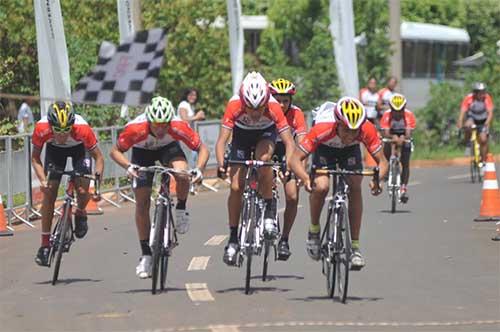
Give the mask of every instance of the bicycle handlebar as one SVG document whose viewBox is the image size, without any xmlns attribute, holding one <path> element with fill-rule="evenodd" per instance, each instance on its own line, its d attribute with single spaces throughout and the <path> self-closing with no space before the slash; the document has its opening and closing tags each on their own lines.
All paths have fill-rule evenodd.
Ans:
<svg viewBox="0 0 500 332">
<path fill-rule="evenodd" d="M 314 169 L 315 174 L 332 175 L 351 175 L 372 176 L 378 178 L 379 173 L 379 169 L 380 168 L 376 167 L 372 169 L 357 170 L 331 169 L 324 168 Z"/>
<path fill-rule="evenodd" d="M 153 166 L 142 167 L 138 167 L 137 170 L 139 172 L 159 173 L 162 174 L 167 173 L 171 175 L 172 174 L 177 174 L 187 176 L 193 176 L 193 170 L 186 170 L 170 168 L 162 166 L 157 165 L 153 165 Z"/>
<path fill-rule="evenodd" d="M 382 141 L 385 143 L 392 143 L 392 139 L 391 138 L 387 138 L 386 137 L 382 138 Z M 405 143 L 409 143 L 413 142 L 413 138 L 409 138 L 411 139 L 405 139 L 404 141 Z"/>
<path fill-rule="evenodd" d="M 100 185 L 101 181 L 100 178 L 94 175 L 89 174 L 85 174 L 74 170 L 70 171 L 62 171 L 58 169 L 53 167 L 49 167 L 47 175 L 47 178 L 49 178 L 51 174 L 55 174 L 63 176 L 64 175 L 70 176 L 72 178 L 85 178 L 90 180 L 94 182 L 95 192 L 94 196 L 100 196 Z"/>
<path fill-rule="evenodd" d="M 257 167 L 257 168 L 262 167 L 281 167 L 280 164 L 282 163 L 271 162 L 271 161 L 251 160 L 228 160 L 228 164 L 231 165 L 241 165 Z"/>
</svg>

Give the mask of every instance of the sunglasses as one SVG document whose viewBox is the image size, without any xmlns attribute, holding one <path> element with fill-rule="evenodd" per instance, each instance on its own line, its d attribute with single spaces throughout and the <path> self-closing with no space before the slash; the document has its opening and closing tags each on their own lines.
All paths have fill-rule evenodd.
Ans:
<svg viewBox="0 0 500 332">
<path fill-rule="evenodd" d="M 52 127 L 53 132 L 59 134 L 67 133 L 71 131 L 72 127 L 70 126 L 68 127 L 62 128 Z"/>
</svg>

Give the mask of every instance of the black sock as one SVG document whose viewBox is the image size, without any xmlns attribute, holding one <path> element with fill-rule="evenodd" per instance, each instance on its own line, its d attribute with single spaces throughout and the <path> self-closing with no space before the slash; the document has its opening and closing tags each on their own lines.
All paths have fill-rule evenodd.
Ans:
<svg viewBox="0 0 500 332">
<path fill-rule="evenodd" d="M 230 235 L 229 242 L 232 243 L 237 243 L 238 241 L 238 228 L 237 226 L 235 227 L 230 227 Z"/>
<path fill-rule="evenodd" d="M 143 257 L 144 256 L 150 256 L 152 255 L 150 246 L 149 245 L 149 240 L 140 240 L 140 244 Z"/>
<path fill-rule="evenodd" d="M 280 240 L 282 242 L 288 242 L 288 236 L 282 236 Z"/>
<path fill-rule="evenodd" d="M 276 203 L 274 199 L 266 199 L 264 200 L 266 204 L 265 209 L 264 217 L 267 219 L 267 218 L 271 218 L 271 219 L 275 218 L 276 212 Z"/>
<path fill-rule="evenodd" d="M 178 199 L 176 207 L 176 209 L 185 210 L 186 208 L 186 200 L 182 200 Z"/>
</svg>

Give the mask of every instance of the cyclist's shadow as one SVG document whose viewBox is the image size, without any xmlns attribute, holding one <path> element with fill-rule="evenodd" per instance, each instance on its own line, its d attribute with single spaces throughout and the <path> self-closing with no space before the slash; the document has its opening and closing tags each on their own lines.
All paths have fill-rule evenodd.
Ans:
<svg viewBox="0 0 500 332">
<path fill-rule="evenodd" d="M 410 210 L 397 210 L 393 213 L 390 211 L 392 210 L 387 210 L 383 209 L 385 210 L 379 210 L 379 212 L 390 214 L 404 214 L 412 213 L 412 211 Z"/>
<path fill-rule="evenodd" d="M 68 285 L 74 283 L 83 283 L 88 282 L 95 283 L 103 281 L 99 279 L 81 278 L 68 278 L 66 279 L 58 279 L 57 283 L 59 284 Z M 35 282 L 35 284 L 41 285 L 52 284 L 52 281 L 48 280 L 48 281 L 39 282 Z"/>
</svg>

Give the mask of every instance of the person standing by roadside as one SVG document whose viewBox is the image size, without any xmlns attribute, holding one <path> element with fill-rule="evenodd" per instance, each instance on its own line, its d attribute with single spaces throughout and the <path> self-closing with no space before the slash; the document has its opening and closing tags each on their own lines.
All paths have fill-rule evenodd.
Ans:
<svg viewBox="0 0 500 332">
<path fill-rule="evenodd" d="M 22 103 L 18 111 L 17 119 L 18 123 L 17 128 L 19 133 L 23 133 L 29 131 L 30 131 L 30 126 L 34 125 L 34 118 L 33 113 L 30 107 L 32 103 L 32 101 L 28 99 L 26 101 Z"/>
<path fill-rule="evenodd" d="M 199 97 L 199 93 L 197 89 L 193 88 L 187 88 L 184 93 L 181 101 L 177 109 L 177 116 L 181 119 L 188 122 L 191 128 L 195 130 L 195 122 L 205 120 L 205 115 L 204 111 L 195 112 L 195 106 L 198 101 Z M 192 151 L 189 161 L 190 166 L 195 165 L 197 158 L 197 151 Z"/>
<path fill-rule="evenodd" d="M 375 77 L 370 77 L 366 87 L 361 89 L 359 94 L 360 96 L 360 100 L 363 104 L 365 108 L 367 115 L 367 119 L 378 127 L 378 122 L 379 114 L 377 109 L 380 97 L 377 91 L 377 82 Z"/>
<path fill-rule="evenodd" d="M 382 115 L 385 111 L 390 109 L 389 103 L 392 97 L 396 92 L 396 87 L 398 83 L 397 78 L 393 76 L 392 76 L 388 78 L 388 79 L 386 87 L 385 87 L 378 91 L 379 97 L 378 106 L 377 108 L 380 115 Z"/>
</svg>

